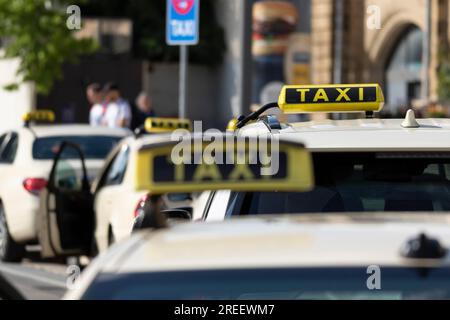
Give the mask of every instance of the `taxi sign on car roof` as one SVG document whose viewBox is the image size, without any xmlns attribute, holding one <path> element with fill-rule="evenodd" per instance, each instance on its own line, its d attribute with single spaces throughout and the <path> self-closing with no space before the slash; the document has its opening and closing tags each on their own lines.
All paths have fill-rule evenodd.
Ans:
<svg viewBox="0 0 450 320">
<path fill-rule="evenodd" d="M 228 135 L 215 135 L 213 148 L 211 142 L 204 141 L 205 136 L 187 137 L 182 142 L 172 141 L 142 147 L 138 152 L 135 176 L 135 189 L 140 191 L 145 190 L 155 194 L 212 190 L 255 191 L 307 191 L 312 189 L 314 184 L 312 160 L 310 154 L 301 143 L 279 140 L 270 142 L 264 150 L 260 144 L 228 134 Z M 188 151 L 180 157 L 180 148 L 188 147 Z M 270 174 L 262 168 L 269 170 L 269 166 L 274 170 Z M 270 149 L 270 154 L 265 152 Z M 214 156 L 206 156 L 208 153 Z"/>
<path fill-rule="evenodd" d="M 187 119 L 165 118 L 158 118 L 152 117 L 146 119 L 145 124 L 145 130 L 150 133 L 165 133 L 172 132 L 178 129 L 185 129 L 191 132 L 192 128 L 191 120 Z"/>
<path fill-rule="evenodd" d="M 281 110 L 286 113 L 336 112 L 373 112 L 380 111 L 384 104 L 384 96 L 380 86 L 377 84 L 342 84 L 338 85 L 294 85 L 284 86 L 279 97 L 278 104 Z"/>
<path fill-rule="evenodd" d="M 37 122 L 54 122 L 55 120 L 55 115 L 53 111 L 51 110 L 37 110 L 35 111 L 27 112 L 22 116 L 22 120 L 26 123 L 28 123 L 32 121 Z"/>
</svg>

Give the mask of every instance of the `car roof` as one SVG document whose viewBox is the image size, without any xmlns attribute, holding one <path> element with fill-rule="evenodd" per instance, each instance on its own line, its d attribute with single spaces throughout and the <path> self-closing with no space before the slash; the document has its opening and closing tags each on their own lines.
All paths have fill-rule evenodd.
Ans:
<svg viewBox="0 0 450 320">
<path fill-rule="evenodd" d="M 32 125 L 28 128 L 24 128 L 21 130 L 31 130 L 36 137 L 44 137 L 62 135 L 89 135 L 108 136 L 112 136 L 123 137 L 131 134 L 130 130 L 121 128 L 96 127 L 85 124 L 64 124 L 60 125 Z"/>
<path fill-rule="evenodd" d="M 156 145 L 160 143 L 165 143 L 171 141 L 172 141 L 172 134 L 170 133 L 160 133 L 156 134 L 144 134 L 134 139 L 133 143 L 137 150 L 138 149 L 152 145 Z"/>
<path fill-rule="evenodd" d="M 419 128 L 405 128 L 401 126 L 403 119 L 357 119 L 353 120 L 327 120 L 290 123 L 277 132 L 285 138 L 303 142 L 309 150 L 318 152 L 361 151 L 450 151 L 450 119 L 418 119 Z M 241 134 L 261 133 L 265 124 L 258 122 L 247 125 L 241 130 Z"/>
<path fill-rule="evenodd" d="M 283 129 L 271 132 L 277 133 L 285 139 L 304 143 L 308 149 L 314 152 L 338 152 L 347 151 L 351 152 L 372 151 L 450 151 L 450 119 L 418 119 L 419 128 L 405 128 L 401 126 L 403 119 L 357 119 L 353 120 L 327 120 L 300 122 L 283 125 Z M 170 140 L 170 134 L 148 134 L 135 138 L 135 146 L 139 148 L 149 145 Z M 267 134 L 268 130 L 266 125 L 261 122 L 256 122 L 247 125 L 240 130 L 238 134 L 247 135 Z"/>
<path fill-rule="evenodd" d="M 374 264 L 386 266 L 404 266 L 410 264 L 409 259 L 403 258 L 400 254 L 401 247 L 409 240 L 425 233 L 428 237 L 438 239 L 443 246 L 450 247 L 450 215 L 428 214 L 388 214 L 330 215 L 298 215 L 257 217 L 232 219 L 219 223 L 193 223 L 179 224 L 161 231 L 144 231 L 128 240 L 135 245 L 123 244 L 129 247 L 124 254 L 105 261 L 101 272 L 141 272 L 264 267 L 310 267 L 367 266 Z M 450 254 L 439 262 L 450 266 Z"/>
</svg>

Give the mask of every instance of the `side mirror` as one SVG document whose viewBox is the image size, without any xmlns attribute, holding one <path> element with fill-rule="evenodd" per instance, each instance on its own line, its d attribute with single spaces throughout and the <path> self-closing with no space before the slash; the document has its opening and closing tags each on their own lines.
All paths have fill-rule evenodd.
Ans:
<svg viewBox="0 0 450 320">
<path fill-rule="evenodd" d="M 146 229 L 157 229 L 166 228 L 168 220 L 188 221 L 192 220 L 192 208 L 188 207 L 179 208 L 166 210 L 161 210 L 161 202 L 160 196 L 152 196 L 149 201 L 144 204 L 144 209 L 136 218 L 133 225 L 132 232 L 133 233 L 139 230 Z"/>
<path fill-rule="evenodd" d="M 164 210 L 160 212 L 165 215 L 168 220 L 185 220 L 189 221 L 192 220 L 192 213 L 187 210 L 183 209 L 171 209 L 167 210 Z"/>
</svg>

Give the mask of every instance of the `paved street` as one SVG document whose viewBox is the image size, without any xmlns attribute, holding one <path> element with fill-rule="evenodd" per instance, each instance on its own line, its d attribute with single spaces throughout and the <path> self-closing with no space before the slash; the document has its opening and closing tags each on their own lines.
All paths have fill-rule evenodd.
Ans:
<svg viewBox="0 0 450 320">
<path fill-rule="evenodd" d="M 27 299 L 36 300 L 50 300 L 59 299 L 64 295 L 65 289 L 65 266 L 61 264 L 44 262 L 40 262 L 28 259 L 20 264 L 0 263 L 0 271 Z"/>
</svg>

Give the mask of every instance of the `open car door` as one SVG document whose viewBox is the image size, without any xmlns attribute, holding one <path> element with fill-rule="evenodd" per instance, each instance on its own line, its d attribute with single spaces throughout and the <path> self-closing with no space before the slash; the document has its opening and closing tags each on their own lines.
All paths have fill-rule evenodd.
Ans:
<svg viewBox="0 0 450 320">
<path fill-rule="evenodd" d="M 38 231 L 39 239 L 42 249 L 41 255 L 44 257 L 89 255 L 92 245 L 94 222 L 93 197 L 90 190 L 83 152 L 77 145 L 69 142 L 63 142 L 56 154 L 46 189 L 41 194 L 41 206 Z"/>
</svg>

